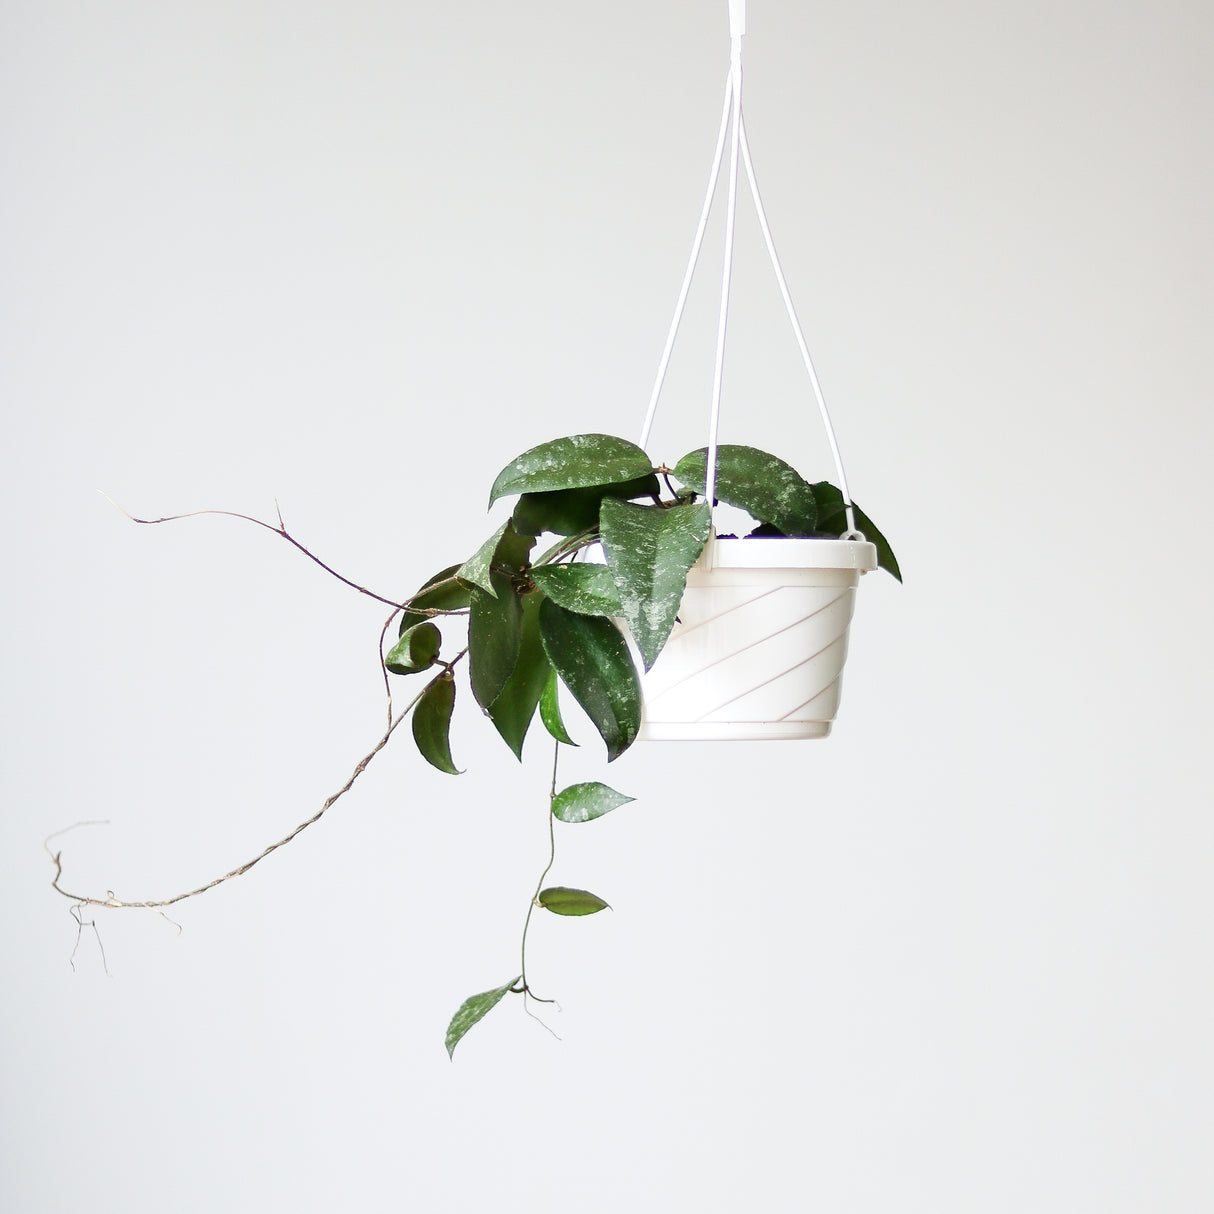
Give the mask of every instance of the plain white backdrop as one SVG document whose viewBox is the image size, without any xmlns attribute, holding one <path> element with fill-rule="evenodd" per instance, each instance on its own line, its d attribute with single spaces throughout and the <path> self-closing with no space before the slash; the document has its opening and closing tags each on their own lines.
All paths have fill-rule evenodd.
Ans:
<svg viewBox="0 0 1214 1214">
<path fill-rule="evenodd" d="M 461 778 L 428 770 L 401 735 L 328 818 L 248 875 L 175 910 L 182 932 L 151 913 L 103 912 L 79 944 L 41 840 L 80 819 L 109 820 L 58 839 L 70 888 L 130 898 L 167 896 L 249 859 L 337 789 L 383 727 L 374 645 L 384 615 L 264 531 L 217 517 L 143 529 L 125 521 L 95 490 L 146 516 L 217 506 L 272 518 L 275 497 L 293 534 L 358 582 L 403 595 L 488 535 L 487 487 L 500 465 L 537 441 L 584 430 L 637 434 L 704 186 L 728 60 L 725 1 L 180 3 L 9 1 L 0 6 L 0 500 L 4 521 L 3 763 L 0 772 L 0 1205 L 21 1214 L 278 1210 L 815 1210 L 847 1212 L 1208 1211 L 1214 1194 L 1210 578 L 1211 64 L 1214 17 L 1198 0 L 813 5 L 752 0 L 747 48 L 747 124 L 769 214 L 836 419 L 856 497 L 888 532 L 907 576 L 864 580 L 836 735 L 824 743 L 638 746 L 608 776 L 637 802 L 561 838 L 554 881 L 593 888 L 615 909 L 585 921 L 541 917 L 533 936 L 532 980 L 560 999 L 556 1041 L 510 1000 L 447 1058 L 441 1036 L 461 999 L 513 976 L 520 920 L 544 855 L 548 746 L 534 735 L 521 768 L 467 707 L 452 736 Z M 722 439 L 778 448 L 815 480 L 831 469 L 751 213 L 742 206 Z M 704 441 L 718 254 L 706 254 L 651 449 L 670 461 Z M 604 775 L 586 725 L 568 779 Z"/>
</svg>

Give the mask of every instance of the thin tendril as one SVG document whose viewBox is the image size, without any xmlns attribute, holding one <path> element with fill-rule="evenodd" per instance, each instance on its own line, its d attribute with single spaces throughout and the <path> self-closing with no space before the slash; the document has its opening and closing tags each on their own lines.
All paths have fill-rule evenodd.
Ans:
<svg viewBox="0 0 1214 1214">
<path fill-rule="evenodd" d="M 546 999 L 535 996 L 530 990 L 526 974 L 526 954 L 528 933 L 533 911 L 539 903 L 539 896 L 545 880 L 555 861 L 555 817 L 552 811 L 552 805 L 556 797 L 556 781 L 560 750 L 560 742 L 554 742 L 554 752 L 548 812 L 549 854 L 547 863 L 540 876 L 533 896 L 529 904 L 522 934 L 521 949 L 521 966 L 522 992 L 524 996 L 524 1005 L 528 995 L 537 1002 L 546 1003 L 555 1003 L 555 999 Z"/>
</svg>

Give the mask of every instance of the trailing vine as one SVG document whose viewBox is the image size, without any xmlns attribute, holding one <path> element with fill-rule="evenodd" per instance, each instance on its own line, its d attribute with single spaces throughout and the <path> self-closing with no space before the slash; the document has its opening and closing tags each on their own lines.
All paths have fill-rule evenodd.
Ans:
<svg viewBox="0 0 1214 1214">
<path fill-rule="evenodd" d="M 132 900 L 75 893 L 63 886 L 62 851 L 49 852 L 55 869 L 51 888 L 71 902 L 79 938 L 84 929 L 83 908 L 164 910 L 243 875 L 319 821 L 346 794 L 407 718 L 420 756 L 442 773 L 460 775 L 450 749 L 450 726 L 457 700 L 457 674 L 464 673 L 473 699 L 518 759 L 536 715 L 554 742 L 554 758 L 548 798 L 548 857 L 526 911 L 520 945 L 520 972 L 507 982 L 464 1000 L 447 1027 L 446 1048 L 451 1056 L 464 1035 L 510 993 L 544 1004 L 527 979 L 527 946 L 535 910 L 580 917 L 607 909 L 607 902 L 589 890 L 545 884 L 556 857 L 556 823 L 588 823 L 634 800 L 603 783 L 589 780 L 558 789 L 559 749 L 575 744 L 563 720 L 561 696 L 572 695 L 605 745 L 608 763 L 623 754 L 637 738 L 642 722 L 640 671 L 651 669 L 675 626 L 687 576 L 712 532 L 705 492 L 706 450 L 692 451 L 672 467 L 654 466 L 642 449 L 624 439 L 589 433 L 556 440 L 524 452 L 501 470 L 490 491 L 490 506 L 503 497 L 518 497 L 510 515 L 468 559 L 439 571 L 406 599 L 382 595 L 340 574 L 289 533 L 278 511 L 276 524 L 232 511 L 208 510 L 131 521 L 151 525 L 208 515 L 238 518 L 274 533 L 344 585 L 392 608 L 380 632 L 378 655 L 387 701 L 386 730 L 317 811 L 245 863 L 195 888 L 161 899 Z M 752 448 L 721 445 L 716 465 L 715 498 L 746 511 L 755 521 L 754 536 L 839 537 L 848 525 L 841 491 L 824 481 L 812 485 L 783 460 Z M 896 558 L 881 533 L 852 502 L 855 519 L 877 549 L 878 563 L 900 579 Z M 393 679 L 423 674 L 430 677 L 403 708 L 394 708 Z M 454 623 L 462 632 L 446 658 L 444 630 Z M 539 556 L 531 555 L 543 535 L 554 537 Z"/>
</svg>

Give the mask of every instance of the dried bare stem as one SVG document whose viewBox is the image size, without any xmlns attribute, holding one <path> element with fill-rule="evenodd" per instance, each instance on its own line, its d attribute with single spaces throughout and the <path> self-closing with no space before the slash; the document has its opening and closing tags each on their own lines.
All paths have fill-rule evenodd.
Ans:
<svg viewBox="0 0 1214 1214">
<path fill-rule="evenodd" d="M 270 854 L 294 840 L 300 833 L 320 820 L 337 801 L 347 793 L 375 756 L 386 746 L 392 735 L 435 680 L 431 680 L 395 718 L 390 719 L 386 731 L 376 744 L 357 764 L 343 786 L 328 798 L 315 814 L 298 825 L 284 837 L 266 847 L 253 859 L 197 888 L 163 899 L 138 901 L 117 899 L 110 890 L 107 897 L 101 898 L 73 893 L 62 888 L 60 881 L 62 874 L 61 851 L 53 853 L 46 848 L 55 866 L 55 876 L 51 883 L 54 890 L 74 903 L 76 908 L 87 905 L 116 909 L 161 909 L 199 895 L 249 871 Z M 444 663 L 444 671 L 435 678 L 447 677 L 449 669 L 464 656 L 465 649 L 450 664 Z"/>
<path fill-rule="evenodd" d="M 95 919 L 84 920 L 81 911 L 81 906 L 77 903 L 70 908 L 70 912 L 77 925 L 77 931 L 76 940 L 69 959 L 69 963 L 74 973 L 75 970 L 75 958 L 79 948 L 84 928 L 89 926 L 93 931 L 99 950 L 105 974 L 110 977 L 105 951 Z"/>
<path fill-rule="evenodd" d="M 339 581 L 360 593 L 380 602 L 401 610 L 407 607 L 409 600 L 402 603 L 379 594 L 347 578 L 321 560 L 287 531 L 277 501 L 275 505 L 278 521 L 278 526 L 255 517 L 232 511 L 217 509 L 206 509 L 149 519 L 134 516 L 102 491 L 102 496 L 131 521 L 145 525 L 152 525 L 208 515 L 236 518 L 263 528 L 284 539 L 321 568 Z"/>
<path fill-rule="evenodd" d="M 378 651 L 380 668 L 384 683 L 387 705 L 387 719 L 390 727 L 393 719 L 393 700 L 390 679 L 390 674 L 384 659 L 384 645 L 388 630 L 399 613 L 395 608 L 385 621 L 379 639 L 379 646 Z"/>
</svg>

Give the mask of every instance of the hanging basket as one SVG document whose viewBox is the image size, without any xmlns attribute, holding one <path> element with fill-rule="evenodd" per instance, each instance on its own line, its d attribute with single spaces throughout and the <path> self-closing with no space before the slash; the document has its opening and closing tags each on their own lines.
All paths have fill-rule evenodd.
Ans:
<svg viewBox="0 0 1214 1214">
<path fill-rule="evenodd" d="M 828 735 L 838 708 L 855 593 L 861 573 L 877 568 L 876 546 L 854 540 L 761 538 L 712 540 L 690 573 L 675 628 L 655 665 L 641 680 L 644 700 L 642 740 L 769 740 L 818 738 Z"/>
<path fill-rule="evenodd" d="M 839 447 L 819 380 L 778 257 L 758 187 L 742 112 L 742 47 L 746 24 L 746 0 L 729 0 L 731 56 L 719 131 L 705 200 L 643 425 L 640 446 L 646 446 L 701 248 L 722 164 L 729 164 L 723 267 L 703 497 L 715 505 L 718 445 L 737 197 L 741 175 L 746 179 L 772 267 L 832 451 L 847 524 L 842 538 L 782 538 L 710 539 L 688 576 L 675 627 L 651 670 L 642 678 L 643 716 L 640 738 L 652 740 L 720 740 L 801 739 L 828 736 L 837 711 L 855 593 L 861 574 L 878 567 L 878 548 L 859 531 Z"/>
</svg>

